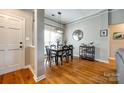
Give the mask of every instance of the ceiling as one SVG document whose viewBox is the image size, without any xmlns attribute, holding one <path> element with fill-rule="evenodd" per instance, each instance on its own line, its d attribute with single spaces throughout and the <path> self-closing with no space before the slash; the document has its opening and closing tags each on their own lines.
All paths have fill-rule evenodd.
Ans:
<svg viewBox="0 0 124 93">
<path fill-rule="evenodd" d="M 61 15 L 61 19 L 62 23 L 61 21 L 62 24 L 66 24 L 80 19 L 83 18 L 87 17 L 100 12 L 104 10 L 102 9 L 45 9 L 45 17 L 49 19 L 53 20 L 57 22 L 60 22 L 57 20 L 60 20 L 60 15 L 59 17 L 58 12 L 59 12 L 63 13 Z M 51 15 L 54 14 L 54 16 Z"/>
</svg>

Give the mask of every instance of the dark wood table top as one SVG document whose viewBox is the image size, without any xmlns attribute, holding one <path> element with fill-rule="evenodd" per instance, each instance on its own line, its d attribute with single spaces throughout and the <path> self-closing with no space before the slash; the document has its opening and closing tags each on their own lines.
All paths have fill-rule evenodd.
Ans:
<svg viewBox="0 0 124 93">
<path fill-rule="evenodd" d="M 70 49 L 64 49 L 60 48 L 56 48 L 54 49 L 49 49 L 52 51 L 61 51 L 68 50 L 72 50 Z"/>
</svg>

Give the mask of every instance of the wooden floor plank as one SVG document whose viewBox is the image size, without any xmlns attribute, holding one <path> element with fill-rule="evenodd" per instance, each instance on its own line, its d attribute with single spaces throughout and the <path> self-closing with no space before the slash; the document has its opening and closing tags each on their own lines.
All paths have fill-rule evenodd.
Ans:
<svg viewBox="0 0 124 93">
<path fill-rule="evenodd" d="M 109 63 L 105 63 L 94 61 L 95 62 L 91 61 L 83 60 L 79 58 L 74 58 L 73 61 L 68 63 L 64 62 L 65 63 L 61 66 L 62 65 L 57 66 L 53 64 L 51 68 L 47 63 L 46 65 L 46 77 L 45 79 L 38 82 L 35 82 L 33 78 L 33 75 L 29 69 L 23 69 L 13 72 L 5 74 L 0 76 L 0 84 L 115 84 L 117 83 L 116 76 L 116 65 L 114 61 L 109 61 Z"/>
</svg>

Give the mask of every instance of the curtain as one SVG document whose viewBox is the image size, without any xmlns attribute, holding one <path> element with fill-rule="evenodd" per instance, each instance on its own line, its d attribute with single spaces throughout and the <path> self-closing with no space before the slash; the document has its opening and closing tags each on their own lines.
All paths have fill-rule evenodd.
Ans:
<svg viewBox="0 0 124 93">
<path fill-rule="evenodd" d="M 59 41 L 60 41 L 61 44 L 63 41 L 63 30 L 57 27 L 56 27 L 45 25 L 45 33 L 44 31 L 45 35 L 43 36 L 45 36 L 44 40 L 45 38 L 45 46 L 47 46 L 48 44 L 48 46 L 52 44 L 56 45 L 58 40 Z"/>
</svg>

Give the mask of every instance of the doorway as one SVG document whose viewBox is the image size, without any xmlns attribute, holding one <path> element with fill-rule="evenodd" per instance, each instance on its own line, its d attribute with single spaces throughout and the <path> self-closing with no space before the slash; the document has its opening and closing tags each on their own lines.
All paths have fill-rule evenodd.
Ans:
<svg viewBox="0 0 124 93">
<path fill-rule="evenodd" d="M 120 23 L 122 24 L 117 24 L 111 25 L 109 26 L 110 36 L 110 47 L 109 56 L 111 59 L 115 59 L 115 55 L 116 51 L 120 48 L 124 48 L 124 39 L 118 38 L 115 39 L 114 36 L 114 34 L 119 33 L 124 33 L 124 23 Z"/>
<path fill-rule="evenodd" d="M 21 68 L 25 66 L 25 26 L 24 28 L 25 20 L 23 18 L 12 16 L 1 13 L 0 14 L 0 75 L 3 74 L 13 71 L 14 71 Z"/>
</svg>

